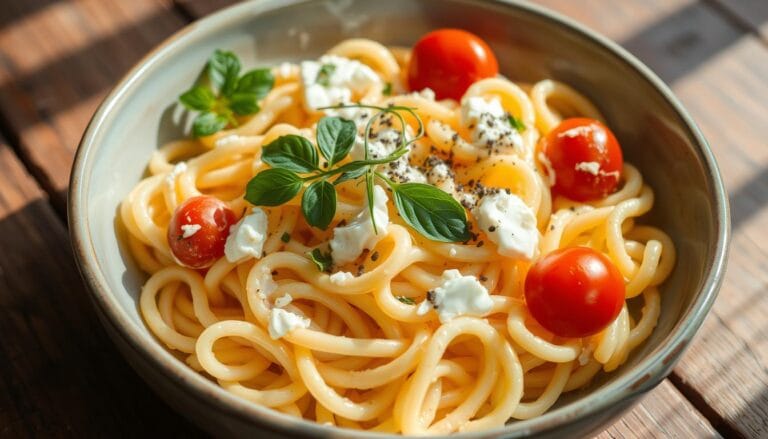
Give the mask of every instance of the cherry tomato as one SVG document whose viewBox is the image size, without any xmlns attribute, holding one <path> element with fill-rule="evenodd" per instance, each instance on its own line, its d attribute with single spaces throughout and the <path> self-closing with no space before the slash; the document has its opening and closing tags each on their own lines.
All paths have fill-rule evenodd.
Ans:
<svg viewBox="0 0 768 439">
<path fill-rule="evenodd" d="M 498 72 L 498 63 L 495 56 L 487 44 L 476 35 L 462 30 L 454 29 L 441 29 L 429 33 L 420 39 L 413 48 L 408 68 L 408 82 L 410 90 L 418 91 L 428 87 L 434 91 L 437 99 L 451 98 L 459 101 L 469 86 L 480 79 L 497 76 Z"/>
<path fill-rule="evenodd" d="M 613 133 L 604 125 L 596 120 L 588 118 L 571 118 L 563 121 L 542 139 L 542 151 L 548 159 L 555 174 L 555 184 L 552 191 L 577 201 L 587 201 L 602 198 L 614 192 L 618 185 L 623 163 L 622 151 L 618 142 Z"/>
<path fill-rule="evenodd" d="M 224 255 L 224 249 L 230 226 L 236 223 L 237 219 L 233 212 L 219 199 L 209 196 L 197 196 L 187 200 L 177 208 L 168 227 L 167 238 L 173 254 L 180 263 L 191 268 L 204 268 L 210 266 L 218 259 Z"/>
<path fill-rule="evenodd" d="M 534 264 L 528 272 L 525 282 L 525 296 L 527 305 L 532 315 L 539 324 L 556 335 L 563 337 L 585 337 L 598 333 L 612 322 L 618 315 L 622 308 L 625 298 L 625 287 L 622 275 L 607 257 L 591 248 L 583 247 L 573 247 L 556 250 L 547 255 Z"/>
</svg>

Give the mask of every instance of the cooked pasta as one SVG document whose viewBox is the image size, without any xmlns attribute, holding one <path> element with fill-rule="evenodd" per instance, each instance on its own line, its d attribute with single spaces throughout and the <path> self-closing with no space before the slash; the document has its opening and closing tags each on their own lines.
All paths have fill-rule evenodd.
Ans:
<svg viewBox="0 0 768 439">
<path fill-rule="evenodd" d="M 131 253 L 148 278 L 141 292 L 139 308 L 149 330 L 190 366 L 240 398 L 296 417 L 338 427 L 418 435 L 482 430 L 541 415 L 557 402 L 561 394 L 587 386 L 597 373 L 614 371 L 651 334 L 661 311 L 659 288 L 675 264 L 675 249 L 670 237 L 658 228 L 635 222 L 653 207 L 654 193 L 634 166 L 624 163 L 617 191 L 586 203 L 550 195 L 554 172 L 541 153 L 540 140 L 568 116 L 605 119 L 589 100 L 568 85 L 548 79 L 527 85 L 496 76 L 477 81 L 464 92 L 462 100 L 436 99 L 430 91 L 406 92 L 409 50 L 386 47 L 373 41 L 352 38 L 330 49 L 327 55 L 363 63 L 376 77 L 344 97 L 351 103 L 412 108 L 416 116 L 401 110 L 406 126 L 399 134 L 414 140 L 421 121 L 425 134 L 411 143 L 406 158 L 377 168 L 394 181 L 427 181 L 449 193 L 465 206 L 472 233 L 465 242 L 436 242 L 417 232 L 400 216 L 386 190 L 373 190 L 387 203 L 374 242 L 359 255 L 341 258 L 342 249 L 332 248 L 329 256 L 338 259 L 329 273 L 306 255 L 316 249 L 326 255 L 340 228 L 364 215 L 369 203 L 362 179 L 337 184 L 337 209 L 326 230 L 308 225 L 298 196 L 276 206 L 254 206 L 244 197 L 250 179 L 271 166 L 262 160 L 262 148 L 285 135 L 299 135 L 314 142 L 319 119 L 330 114 L 356 121 L 360 130 L 357 135 L 374 137 L 374 131 L 399 125 L 391 113 L 380 114 L 367 133 L 360 122 L 375 117 L 375 109 L 358 107 L 324 110 L 309 107 L 303 66 L 287 63 L 272 69 L 274 85 L 253 115 L 239 117 L 237 125 L 200 138 L 182 139 L 161 146 L 149 161 L 147 174 L 121 204 L 119 215 Z M 606 256 L 620 272 L 627 292 L 618 316 L 598 333 L 584 337 L 562 337 L 548 331 L 532 316 L 524 296 L 526 274 L 535 261 L 555 250 L 575 246 L 588 247 Z M 176 211 L 186 200 L 202 195 L 215 197 L 233 212 L 235 222 L 261 211 L 266 228 L 261 255 L 220 256 L 206 269 L 190 268 L 179 262 L 168 241 L 168 229 Z M 478 223 L 477 204 L 481 196 L 500 190 L 518 197 L 535 218 L 533 253 L 508 256 Z M 494 101 L 525 128 L 509 143 L 482 144 L 482 133 L 473 132 L 461 104 L 473 98 Z M 481 311 L 447 314 L 447 295 L 439 309 L 434 291 L 446 285 L 447 279 L 470 279 L 472 287 L 487 292 L 488 302 L 475 305 Z M 200 227 L 189 223 L 179 241 L 194 235 Z M 642 302 L 640 315 L 631 315 L 628 303 Z M 433 178 L 442 163 L 451 169 Z"/>
</svg>

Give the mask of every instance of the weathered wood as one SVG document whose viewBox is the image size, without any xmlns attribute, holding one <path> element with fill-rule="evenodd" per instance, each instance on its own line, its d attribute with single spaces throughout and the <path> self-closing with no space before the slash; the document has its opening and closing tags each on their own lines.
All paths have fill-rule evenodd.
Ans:
<svg viewBox="0 0 768 439">
<path fill-rule="evenodd" d="M 209 14 L 227 6 L 229 6 L 237 2 L 236 0 L 207 0 L 203 1 L 199 0 L 174 0 L 174 3 L 190 17 L 193 18 L 199 18 Z"/>
<path fill-rule="evenodd" d="M 200 435 L 197 431 L 161 402 L 130 368 L 111 344 L 98 322 L 75 267 L 64 226 L 54 213 L 45 195 L 4 143 L 0 143 L 0 237 L 3 250 L 0 254 L 0 335 L 0 437 L 109 437 L 116 434 L 129 437 L 164 435 Z"/>
<path fill-rule="evenodd" d="M 757 34 L 768 44 L 768 3 L 764 0 L 709 0 L 715 7 L 719 7 L 726 14 L 730 14 L 733 20 Z"/>
<path fill-rule="evenodd" d="M 82 1 L 26 0 L 4 2 L 0 12 L 0 62 L 0 111 L 5 126 L 13 134 L 9 140 L 16 144 L 45 190 L 51 194 L 58 210 L 63 213 L 71 160 L 85 126 L 104 95 L 127 70 L 153 47 L 186 23 L 172 6 L 157 0 L 108 1 L 92 0 Z"/>
<path fill-rule="evenodd" d="M 768 178 L 765 116 L 768 112 L 768 52 L 764 43 L 735 23 L 710 4 L 687 1 L 662 2 L 676 11 L 672 15 L 627 32 L 606 16 L 622 17 L 619 9 L 634 9 L 640 15 L 655 7 L 642 0 L 601 3 L 593 9 L 564 0 L 545 1 L 633 49 L 647 44 L 653 49 L 639 54 L 650 67 L 656 70 L 666 79 L 700 125 L 711 144 L 730 192 L 734 234 L 728 271 L 719 298 L 693 346 L 675 370 L 674 380 L 694 403 L 721 431 L 751 437 L 766 437 L 768 433 L 768 326 L 764 317 L 768 314 L 768 296 L 764 292 L 768 277 L 765 263 L 768 245 L 763 237 L 768 218 Z"/>
<path fill-rule="evenodd" d="M 665 380 L 655 389 L 647 395 L 641 403 L 612 426 L 596 437 L 596 439 L 621 438 L 647 438 L 651 437 L 668 438 L 708 438 L 720 436 L 709 423 L 679 392 L 669 381 Z"/>
</svg>

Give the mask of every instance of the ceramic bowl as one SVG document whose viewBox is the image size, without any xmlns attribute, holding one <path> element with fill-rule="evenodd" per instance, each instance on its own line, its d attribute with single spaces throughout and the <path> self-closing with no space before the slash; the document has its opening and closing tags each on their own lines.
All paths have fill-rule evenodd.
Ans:
<svg viewBox="0 0 768 439">
<path fill-rule="evenodd" d="M 585 94 L 600 108 L 620 140 L 627 160 L 640 168 L 647 182 L 655 189 L 656 203 L 647 221 L 663 228 L 673 237 L 679 253 L 676 269 L 662 288 L 662 312 L 655 332 L 615 373 L 602 375 L 587 389 L 564 395 L 550 411 L 539 417 L 476 434 L 461 434 L 456 437 L 516 437 L 530 435 L 579 437 L 602 429 L 667 375 L 700 326 L 715 297 L 723 276 L 729 231 L 727 200 L 714 158 L 702 134 L 669 89 L 650 70 L 616 44 L 570 20 L 535 5 L 506 1 L 430 0 L 338 1 L 261 0 L 239 4 L 189 25 L 148 55 L 124 77 L 102 104 L 86 130 L 73 167 L 69 198 L 69 218 L 73 247 L 84 281 L 105 327 L 126 358 L 163 399 L 202 428 L 218 436 L 283 436 L 356 438 L 377 436 L 301 421 L 251 403 L 230 394 L 190 368 L 164 348 L 150 333 L 138 313 L 137 298 L 145 278 L 115 234 L 117 206 L 141 177 L 152 152 L 165 141 L 183 136 L 175 122 L 175 99 L 193 81 L 213 49 L 224 48 L 238 52 L 246 66 L 271 66 L 286 60 L 314 59 L 345 37 L 366 37 L 391 45 L 411 45 L 427 31 L 442 27 L 460 27 L 482 36 L 496 52 L 503 75 L 522 82 L 550 78 L 566 82 Z"/>
</svg>

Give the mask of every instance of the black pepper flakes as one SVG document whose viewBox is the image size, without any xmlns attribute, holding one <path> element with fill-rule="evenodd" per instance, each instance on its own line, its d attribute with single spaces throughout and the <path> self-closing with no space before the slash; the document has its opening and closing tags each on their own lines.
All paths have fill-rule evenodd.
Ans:
<svg viewBox="0 0 768 439">
<path fill-rule="evenodd" d="M 376 250 L 371 256 L 371 260 L 375 262 L 376 261 L 377 261 L 379 257 L 379 254 Z"/>
<path fill-rule="evenodd" d="M 480 240 L 482 241 L 478 241 L 478 244 L 477 242 L 476 247 L 480 248 L 481 247 L 484 245 L 484 241 Z"/>
<path fill-rule="evenodd" d="M 490 226 L 488 229 L 489 232 L 495 232 L 496 230 L 496 226 Z"/>
</svg>

